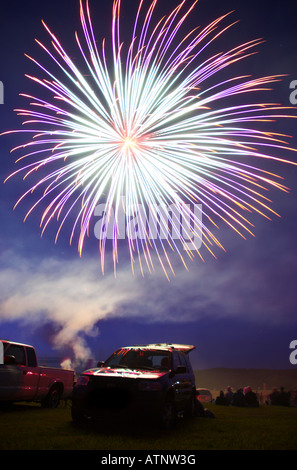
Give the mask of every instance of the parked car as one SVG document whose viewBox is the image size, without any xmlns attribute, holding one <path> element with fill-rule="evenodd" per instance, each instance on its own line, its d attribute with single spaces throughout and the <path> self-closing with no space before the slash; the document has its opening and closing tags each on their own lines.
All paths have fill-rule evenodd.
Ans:
<svg viewBox="0 0 297 470">
<path fill-rule="evenodd" d="M 202 388 L 198 388 L 196 389 L 196 393 L 197 399 L 201 402 L 212 402 L 213 400 L 213 398 L 211 392 L 207 389 Z"/>
<path fill-rule="evenodd" d="M 72 404 L 72 416 L 74 423 L 92 419 L 93 421 L 106 419 L 111 420 L 128 416 L 129 420 L 142 418 L 157 421 L 165 428 L 172 427 L 178 414 L 191 416 L 194 411 L 196 387 L 194 374 L 189 359 L 189 353 L 196 347 L 189 345 L 169 344 L 164 343 L 160 344 L 137 345 L 130 347 L 123 347 L 117 350 L 103 363 L 99 363 L 97 368 L 84 371 L 78 379 L 73 391 Z"/>
<path fill-rule="evenodd" d="M 61 398 L 66 398 L 71 397 L 74 383 L 74 371 L 62 369 L 39 366 L 35 350 L 33 346 L 4 340 L 0 340 L 0 402 L 35 401 L 41 402 L 44 407 L 57 407 Z"/>
</svg>

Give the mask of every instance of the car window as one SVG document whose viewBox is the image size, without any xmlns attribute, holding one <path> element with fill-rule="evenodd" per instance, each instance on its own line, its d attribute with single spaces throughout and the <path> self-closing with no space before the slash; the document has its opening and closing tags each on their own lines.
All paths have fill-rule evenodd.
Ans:
<svg viewBox="0 0 297 470">
<path fill-rule="evenodd" d="M 185 366 L 188 372 L 188 368 L 184 353 L 177 351 L 173 351 L 173 370 L 176 370 L 178 366 Z"/>
<path fill-rule="evenodd" d="M 105 362 L 105 367 L 123 367 L 141 369 L 169 369 L 170 365 L 170 357 L 167 351 L 152 350 L 142 349 L 135 349 L 130 350 L 124 349 L 120 349 L 110 356 Z"/>
<path fill-rule="evenodd" d="M 26 365 L 26 361 L 25 350 L 23 346 L 18 345 L 10 344 L 5 351 L 5 356 L 15 356 L 15 364 L 20 365 Z M 5 357 L 4 356 L 4 361 L 5 359 Z"/>
<path fill-rule="evenodd" d="M 173 363 L 173 370 L 176 370 L 179 365 L 180 365 L 180 361 L 179 356 L 176 351 L 173 351 L 172 355 Z"/>
<path fill-rule="evenodd" d="M 150 359 L 152 363 L 152 367 L 155 369 L 161 369 L 168 370 L 170 366 L 170 358 L 168 353 L 166 352 L 154 352 L 150 354 Z"/>
<path fill-rule="evenodd" d="M 35 352 L 33 348 L 27 347 L 26 350 L 27 354 L 28 366 L 31 367 L 36 367 L 37 365 L 36 356 Z"/>
<path fill-rule="evenodd" d="M 190 373 L 193 373 L 193 371 L 189 356 L 188 354 L 184 354 L 185 359 L 187 364 L 187 368 Z"/>
<path fill-rule="evenodd" d="M 186 367 L 187 371 L 188 370 L 188 366 L 186 361 L 185 356 L 183 353 L 180 353 L 180 357 L 181 365 L 185 367 Z"/>
<path fill-rule="evenodd" d="M 188 367 L 186 359 L 184 353 L 180 352 L 176 352 L 176 365 L 175 370 L 178 365 L 185 367 L 188 373 Z"/>
</svg>

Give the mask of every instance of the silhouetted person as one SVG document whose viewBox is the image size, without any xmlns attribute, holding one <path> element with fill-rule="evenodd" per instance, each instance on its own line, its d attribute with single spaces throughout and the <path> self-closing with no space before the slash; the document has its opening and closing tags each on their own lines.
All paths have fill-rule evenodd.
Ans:
<svg viewBox="0 0 297 470">
<path fill-rule="evenodd" d="M 259 404 L 256 393 L 252 391 L 251 387 L 247 387 L 246 390 L 246 392 L 244 396 L 245 406 L 252 407 L 259 407 Z"/>
<path fill-rule="evenodd" d="M 286 392 L 284 389 L 284 387 L 281 387 L 279 391 L 276 389 L 273 390 L 273 391 L 269 396 L 270 403 L 273 405 L 285 406 L 289 406 L 290 404 L 290 392 Z"/>
<path fill-rule="evenodd" d="M 227 400 L 227 404 L 231 404 L 233 396 L 233 393 L 232 388 L 233 387 L 229 386 L 228 385 L 227 390 L 225 394 L 225 399 Z"/>
<path fill-rule="evenodd" d="M 278 403 L 278 399 L 279 393 L 277 389 L 275 387 L 272 392 L 268 397 L 268 403 L 270 403 L 272 405 L 277 405 Z"/>
<path fill-rule="evenodd" d="M 218 397 L 216 398 L 215 403 L 217 405 L 228 405 L 228 401 L 226 399 L 224 395 L 224 392 L 222 391 L 220 391 L 220 393 Z"/>
<path fill-rule="evenodd" d="M 290 404 L 290 393 L 285 391 L 284 388 L 285 387 L 281 387 L 280 391 L 278 395 L 278 403 L 276 404 L 283 406 L 289 406 Z"/>
<path fill-rule="evenodd" d="M 242 387 L 236 391 L 238 392 L 235 392 L 232 399 L 232 403 L 230 403 L 234 406 L 244 406 L 245 404 L 245 398 Z"/>
<path fill-rule="evenodd" d="M 209 410 L 204 408 L 203 404 L 202 404 L 198 398 L 199 393 L 198 390 L 196 394 L 195 405 L 195 416 L 200 417 L 216 418 L 215 417 L 215 415 Z"/>
</svg>

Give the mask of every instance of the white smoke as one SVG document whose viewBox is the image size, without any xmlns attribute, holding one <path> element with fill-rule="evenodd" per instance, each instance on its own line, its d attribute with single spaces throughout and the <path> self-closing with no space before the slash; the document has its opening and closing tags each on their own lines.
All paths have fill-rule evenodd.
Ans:
<svg viewBox="0 0 297 470">
<path fill-rule="evenodd" d="M 161 321 L 165 322 L 198 321 L 208 314 L 214 319 L 222 317 L 237 318 L 246 310 L 250 321 L 268 320 L 272 322 L 285 321 L 284 312 L 290 312 L 290 299 L 272 298 L 270 305 L 266 302 L 273 294 L 270 280 L 255 269 L 250 269 L 249 276 L 242 274 L 242 259 L 235 262 L 224 270 L 216 261 L 202 264 L 198 261 L 190 266 L 190 273 L 183 269 L 179 271 L 177 276 L 169 283 L 161 270 L 143 278 L 137 274 L 133 276 L 129 262 L 120 264 L 116 279 L 112 270 L 103 276 L 97 259 L 77 258 L 73 260 L 60 260 L 52 258 L 27 258 L 8 251 L 0 255 L 0 282 L 1 288 L 0 311 L 0 320 L 5 321 L 19 320 L 25 328 L 36 329 L 50 322 L 54 325 L 57 332 L 53 340 L 53 347 L 61 350 L 67 346 L 72 348 L 75 364 L 82 363 L 89 359 L 92 355 L 87 343 L 86 337 L 97 337 L 100 333 L 96 324 L 106 318 L 143 318 L 144 323 Z"/>
<path fill-rule="evenodd" d="M 94 325 L 100 320 L 115 314 L 121 304 L 125 303 L 137 296 L 136 292 L 132 293 L 126 282 L 117 283 L 113 274 L 102 276 L 96 262 L 84 262 L 80 259 L 69 261 L 46 258 L 42 261 L 17 257 L 11 252 L 3 255 L 0 271 L 0 283 L 2 287 L 0 306 L 0 318 L 4 321 L 19 320 L 26 326 L 36 329 L 50 321 L 55 325 L 57 332 L 53 340 L 53 346 L 57 349 L 62 349 L 67 346 L 72 348 L 76 363 L 85 361 L 91 357 L 91 352 L 80 333 L 93 337 L 100 333 Z"/>
<path fill-rule="evenodd" d="M 73 370 L 74 368 L 72 364 L 71 358 L 67 358 L 65 359 L 60 363 L 60 367 L 63 369 L 68 370 Z"/>
</svg>

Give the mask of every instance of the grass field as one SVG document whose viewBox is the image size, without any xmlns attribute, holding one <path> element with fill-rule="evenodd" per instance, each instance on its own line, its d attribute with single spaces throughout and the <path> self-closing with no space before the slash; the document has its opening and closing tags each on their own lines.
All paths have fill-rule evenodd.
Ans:
<svg viewBox="0 0 297 470">
<path fill-rule="evenodd" d="M 215 419 L 205 418 L 194 418 L 190 420 L 179 419 L 176 428 L 169 432 L 165 432 L 144 426 L 135 428 L 124 426 L 114 428 L 80 428 L 73 425 L 71 420 L 70 405 L 65 406 L 61 404 L 57 409 L 43 409 L 37 404 L 16 404 L 9 408 L 0 410 L 0 450 L 169 450 L 266 450 L 297 449 L 297 408 L 275 407 L 264 405 L 259 408 L 246 409 L 233 407 L 222 407 L 211 404 L 206 406 L 215 414 Z"/>
</svg>

